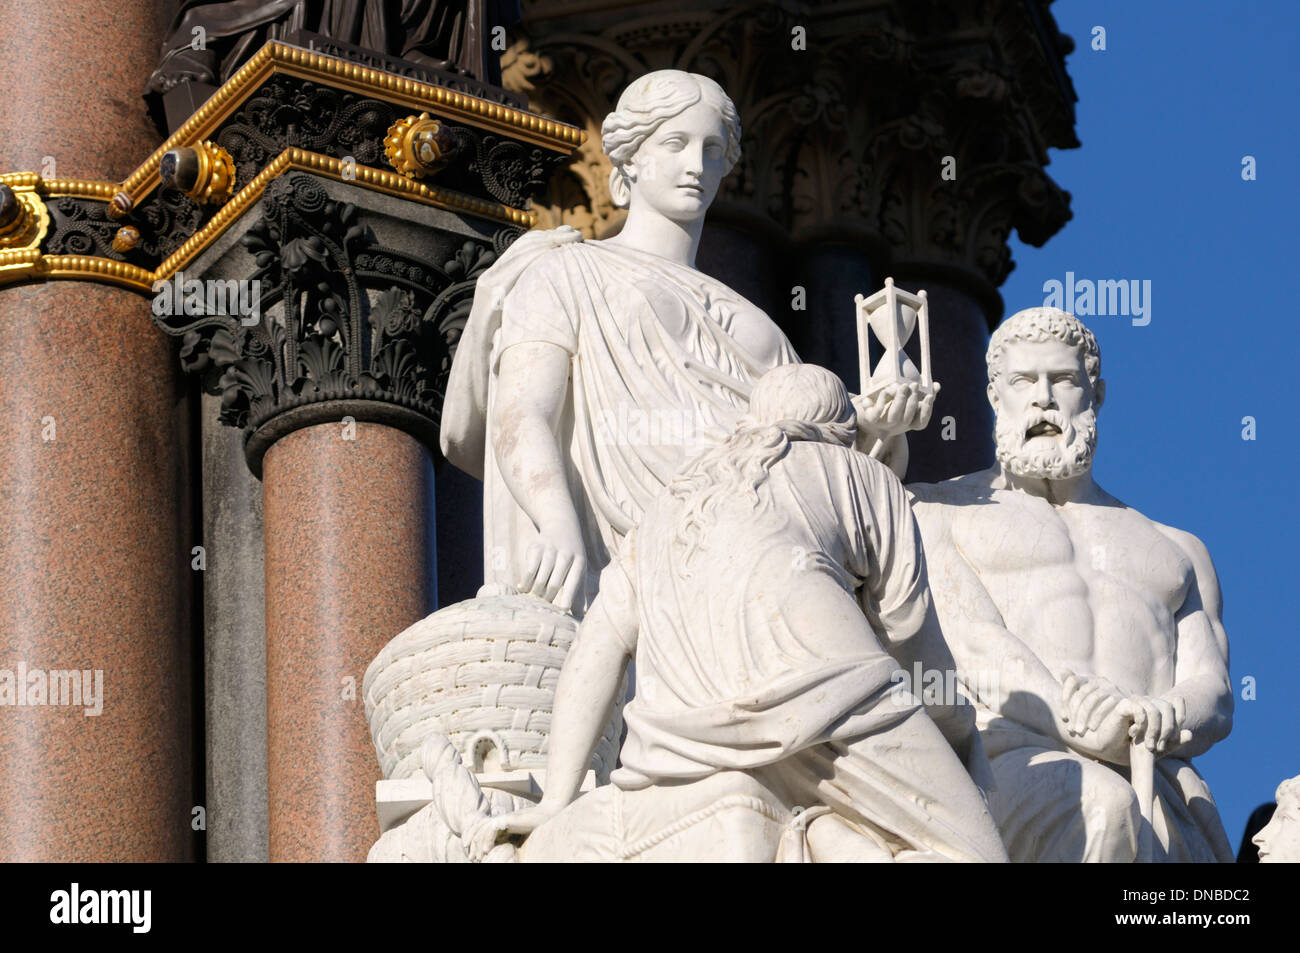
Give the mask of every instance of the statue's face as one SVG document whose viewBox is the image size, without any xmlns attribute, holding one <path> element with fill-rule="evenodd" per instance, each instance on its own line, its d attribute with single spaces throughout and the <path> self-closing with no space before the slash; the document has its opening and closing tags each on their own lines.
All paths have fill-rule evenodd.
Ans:
<svg viewBox="0 0 1300 953">
<path fill-rule="evenodd" d="M 629 175 L 632 208 L 642 203 L 673 221 L 690 222 L 703 216 L 715 197 L 723 176 L 726 147 L 726 130 L 718 110 L 703 99 L 676 116 L 664 121 L 639 147 L 626 169 Z"/>
<path fill-rule="evenodd" d="M 1269 823 L 1256 834 L 1252 841 L 1258 848 L 1260 862 L 1293 862 L 1300 861 L 1300 805 L 1296 804 L 1296 799 L 1283 797 L 1279 801 L 1274 814 Z"/>
<path fill-rule="evenodd" d="M 997 459 L 1012 473 L 1024 477 L 1046 479 L 1067 479 L 1090 469 L 1097 439 L 1096 408 L 1098 402 L 1078 349 L 1058 340 L 1041 342 L 1015 341 L 1005 348 L 1001 373 L 988 391 L 996 414 Z"/>
</svg>

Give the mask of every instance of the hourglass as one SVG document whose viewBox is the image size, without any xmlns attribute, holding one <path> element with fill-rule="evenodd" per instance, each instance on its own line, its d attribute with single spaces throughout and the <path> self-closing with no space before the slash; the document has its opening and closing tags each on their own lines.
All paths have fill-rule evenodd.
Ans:
<svg viewBox="0 0 1300 953">
<path fill-rule="evenodd" d="M 895 287 L 892 277 L 886 277 L 884 288 L 868 297 L 859 294 L 855 296 L 859 348 L 860 386 L 862 396 L 869 396 L 890 385 L 906 382 L 919 382 L 927 391 L 932 384 L 929 338 L 929 320 L 927 296 L 924 290 L 914 294 Z M 919 371 L 904 349 L 919 324 L 921 367 Z M 881 352 L 874 366 L 870 340 L 873 335 L 879 343 Z"/>
</svg>

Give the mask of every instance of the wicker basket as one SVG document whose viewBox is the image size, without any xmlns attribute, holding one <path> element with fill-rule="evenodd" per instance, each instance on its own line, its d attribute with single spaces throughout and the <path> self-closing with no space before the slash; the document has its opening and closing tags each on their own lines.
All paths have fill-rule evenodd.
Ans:
<svg viewBox="0 0 1300 953">
<path fill-rule="evenodd" d="M 440 732 L 450 739 L 472 770 L 544 769 L 555 687 L 578 624 L 573 617 L 532 595 L 493 595 L 467 600 L 437 611 L 399 634 L 383 648 L 366 672 L 363 683 L 366 714 L 385 779 L 404 778 L 420 773 L 420 747 L 429 733 Z M 597 746 L 592 766 L 602 784 L 614 767 L 621 726 L 621 711 L 617 711 Z"/>
</svg>

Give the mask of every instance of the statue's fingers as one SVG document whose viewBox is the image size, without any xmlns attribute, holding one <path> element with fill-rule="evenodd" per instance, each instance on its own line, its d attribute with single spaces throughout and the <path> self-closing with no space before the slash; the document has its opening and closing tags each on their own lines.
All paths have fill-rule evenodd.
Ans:
<svg viewBox="0 0 1300 953">
<path fill-rule="evenodd" d="M 1085 690 L 1076 693 L 1070 712 L 1070 723 L 1074 731 L 1081 732 L 1086 730 L 1087 722 L 1093 703 L 1104 696 L 1103 690 L 1089 683 Z"/>
<path fill-rule="evenodd" d="M 553 603 L 562 589 L 576 555 L 569 552 L 558 553 L 554 567 L 548 578 L 545 590 L 544 598 Z"/>
<path fill-rule="evenodd" d="M 895 395 L 891 403 L 888 414 L 889 422 L 891 428 L 896 428 L 904 424 L 907 418 L 908 400 L 908 394 L 904 391 Z"/>
<path fill-rule="evenodd" d="M 1161 715 L 1161 729 L 1157 741 L 1157 751 L 1164 751 L 1172 737 L 1176 734 L 1178 726 L 1175 716 L 1174 706 L 1168 701 L 1163 699 L 1155 699 L 1153 703 Z"/>
<path fill-rule="evenodd" d="M 1073 718 L 1078 704 L 1092 692 L 1095 687 L 1091 678 L 1086 676 L 1076 676 L 1074 682 L 1072 695 L 1069 704 L 1071 717 Z"/>
<path fill-rule="evenodd" d="M 494 818 L 492 822 L 485 826 L 485 830 L 480 836 L 481 859 L 486 857 L 499 842 L 503 841 L 503 835 L 510 830 L 510 818 L 514 815 L 506 815 L 499 818 Z"/>
<path fill-rule="evenodd" d="M 480 862 L 494 843 L 502 818 L 489 818 L 476 826 L 465 840 L 464 846 L 469 859 L 473 862 Z"/>
<path fill-rule="evenodd" d="M 1088 730 L 1092 722 L 1094 713 L 1099 706 L 1111 696 L 1101 686 L 1094 684 L 1092 689 L 1086 696 L 1075 717 L 1079 730 L 1084 731 Z"/>
<path fill-rule="evenodd" d="M 1147 721 L 1145 736 L 1145 745 L 1150 751 L 1154 752 L 1159 741 L 1163 723 L 1162 712 L 1152 699 L 1147 698 L 1142 700 L 1141 704 L 1146 715 Z"/>
<path fill-rule="evenodd" d="M 915 390 L 913 389 L 908 392 L 905 410 L 903 417 L 909 428 L 914 427 L 918 419 L 920 407 L 920 399 Z"/>
<path fill-rule="evenodd" d="M 579 556 L 574 559 L 567 572 L 557 604 L 561 607 L 571 612 L 575 610 L 580 600 L 585 594 L 586 561 L 583 557 Z"/>
<path fill-rule="evenodd" d="M 1079 686 L 1080 682 L 1079 678 L 1072 672 L 1067 670 L 1063 672 L 1062 687 L 1062 705 L 1068 707 L 1072 696 Z M 1068 716 L 1065 716 L 1065 720 L 1068 720 Z"/>
<path fill-rule="evenodd" d="M 1101 685 L 1101 697 L 1092 702 L 1091 711 L 1087 713 L 1088 727 L 1095 729 L 1099 727 L 1125 698 L 1122 694 Z"/>
<path fill-rule="evenodd" d="M 1077 733 L 1080 729 L 1076 727 L 1075 720 L 1080 702 L 1086 697 L 1090 689 L 1086 682 L 1077 685 L 1065 708 L 1064 720 L 1070 725 L 1071 731 Z"/>
<path fill-rule="evenodd" d="M 1133 721 L 1129 731 L 1129 737 L 1135 744 L 1143 741 L 1148 719 L 1147 708 L 1135 701 L 1128 705 Z"/>
<path fill-rule="evenodd" d="M 872 412 L 873 418 L 876 422 L 880 422 L 884 417 L 892 396 L 888 388 L 886 388 L 877 393 L 872 401 Z"/>
<path fill-rule="evenodd" d="M 526 593 L 531 591 L 541 565 L 543 550 L 541 543 L 534 542 L 527 548 L 523 566 L 523 571 L 518 580 L 518 587 L 520 592 Z"/>
<path fill-rule="evenodd" d="M 480 862 L 487 851 L 485 844 L 487 840 L 487 833 L 493 826 L 489 824 L 485 824 L 475 831 L 473 836 L 467 845 L 467 852 L 472 862 Z"/>
<path fill-rule="evenodd" d="M 1096 731 L 1107 717 L 1119 706 L 1120 699 L 1113 695 L 1106 695 L 1093 709 L 1088 721 L 1087 730 Z"/>
<path fill-rule="evenodd" d="M 1181 727 L 1186 720 L 1186 699 L 1182 696 L 1176 696 L 1173 701 L 1176 722 Z M 1179 743 L 1185 743 L 1180 741 Z"/>
<path fill-rule="evenodd" d="M 557 557 L 557 552 L 555 547 L 547 545 L 544 549 L 540 565 L 537 571 L 536 578 L 529 592 L 545 599 L 545 591 Z"/>
<path fill-rule="evenodd" d="M 934 395 L 932 393 L 922 398 L 920 412 L 917 429 L 923 429 L 928 426 L 933 412 L 934 400 Z"/>
</svg>

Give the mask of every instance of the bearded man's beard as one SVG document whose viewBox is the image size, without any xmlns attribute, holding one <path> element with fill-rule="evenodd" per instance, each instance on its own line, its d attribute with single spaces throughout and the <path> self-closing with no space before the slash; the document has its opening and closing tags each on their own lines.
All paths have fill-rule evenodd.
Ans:
<svg viewBox="0 0 1300 953">
<path fill-rule="evenodd" d="M 1067 422 L 1062 414 L 1054 410 L 1032 411 L 1015 421 L 1007 419 L 1005 414 L 999 414 L 995 426 L 996 460 L 1010 472 L 1019 477 L 1053 480 L 1068 479 L 1087 472 L 1091 467 L 1098 439 L 1095 410 L 1090 408 Z M 1062 434 L 1045 447 L 1041 442 L 1031 449 L 1026 448 L 1028 431 L 1042 423 L 1053 424 Z"/>
</svg>

